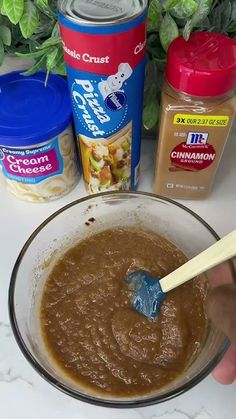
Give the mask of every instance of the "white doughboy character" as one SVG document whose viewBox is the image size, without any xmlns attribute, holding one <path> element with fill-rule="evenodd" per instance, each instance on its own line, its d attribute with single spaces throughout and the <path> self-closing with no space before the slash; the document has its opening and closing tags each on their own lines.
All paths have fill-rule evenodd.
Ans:
<svg viewBox="0 0 236 419">
<path fill-rule="evenodd" d="M 109 76 L 106 80 L 101 81 L 98 85 L 99 90 L 102 95 L 104 99 L 111 93 L 114 92 L 121 91 L 123 84 L 131 75 L 133 71 L 129 64 L 127 63 L 121 63 L 118 68 L 118 72 L 114 75 Z"/>
</svg>

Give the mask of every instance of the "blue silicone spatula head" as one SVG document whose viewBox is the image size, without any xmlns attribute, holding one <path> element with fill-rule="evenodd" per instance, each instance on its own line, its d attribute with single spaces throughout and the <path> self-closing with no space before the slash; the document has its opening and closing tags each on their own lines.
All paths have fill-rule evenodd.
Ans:
<svg viewBox="0 0 236 419">
<path fill-rule="evenodd" d="M 149 318 L 153 320 L 157 317 L 161 304 L 166 294 L 162 291 L 161 286 L 159 282 L 160 278 L 152 278 L 147 272 L 143 271 L 137 271 L 132 273 L 128 274 L 126 281 L 128 285 L 133 291 L 132 305 L 137 311 Z"/>
</svg>

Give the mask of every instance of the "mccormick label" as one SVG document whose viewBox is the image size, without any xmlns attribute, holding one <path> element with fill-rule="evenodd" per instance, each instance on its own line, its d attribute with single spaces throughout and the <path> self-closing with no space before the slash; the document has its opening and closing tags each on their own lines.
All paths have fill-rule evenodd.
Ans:
<svg viewBox="0 0 236 419">
<path fill-rule="evenodd" d="M 224 115 L 199 115 L 195 116 L 190 114 L 182 114 L 176 113 L 173 118 L 173 125 L 175 128 L 174 136 L 185 138 L 185 141 L 178 144 L 171 150 L 170 157 L 171 166 L 169 170 L 172 171 L 178 170 L 194 172 L 206 169 L 214 163 L 217 156 L 217 152 L 215 148 L 211 143 L 212 139 L 214 141 L 212 134 L 209 136 L 209 128 L 216 128 L 220 129 L 228 127 L 229 121 L 229 117 Z M 196 128 L 196 130 L 188 131 L 189 126 Z M 204 128 L 208 130 L 204 132 Z M 200 127 L 201 131 L 197 128 Z"/>
<path fill-rule="evenodd" d="M 85 182 L 90 193 L 94 193 L 109 190 L 127 190 L 135 188 L 138 181 L 140 158 L 140 149 L 142 125 L 143 90 L 144 82 L 146 43 L 146 12 L 137 18 L 128 22 L 121 24 L 85 26 L 73 22 L 59 13 L 59 19 L 71 98 L 73 107 L 75 126 L 81 154 Z"/>
<path fill-rule="evenodd" d="M 214 177 L 222 155 L 227 137 L 234 117 L 234 99 L 223 105 L 225 113 L 215 115 L 216 109 L 212 106 L 208 113 L 197 113 L 198 107 L 192 107 L 192 114 L 184 113 L 184 109 L 180 114 L 181 105 L 177 99 L 173 99 L 172 103 L 164 108 L 163 111 L 165 122 L 160 124 L 159 145 L 157 159 L 155 182 L 155 192 L 161 195 L 167 196 L 176 199 L 201 199 L 207 197 L 210 191 Z"/>
<path fill-rule="evenodd" d="M 2 167 L 3 172 L 6 177 L 13 180 L 28 184 L 37 184 L 50 177 L 59 174 L 63 173 L 63 161 L 58 144 L 58 138 L 56 138 L 48 144 L 33 148 L 13 148 L 2 146 L 0 146 L 0 164 Z"/>
<path fill-rule="evenodd" d="M 215 160 L 217 155 L 216 150 L 213 145 L 209 143 L 209 132 L 190 131 L 185 133 L 175 133 L 175 136 L 182 135 L 180 136 L 187 139 L 183 142 L 179 143 L 171 150 L 170 155 L 170 159 L 171 165 L 169 169 L 170 172 L 181 171 L 195 172 L 200 171 L 206 169 L 213 164 Z M 174 121 L 178 120 L 175 116 Z"/>
</svg>

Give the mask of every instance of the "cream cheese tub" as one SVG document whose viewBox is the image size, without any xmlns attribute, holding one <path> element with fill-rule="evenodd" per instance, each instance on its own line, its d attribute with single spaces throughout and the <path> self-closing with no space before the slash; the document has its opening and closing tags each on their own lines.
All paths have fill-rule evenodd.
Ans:
<svg viewBox="0 0 236 419">
<path fill-rule="evenodd" d="M 72 114 L 67 84 L 62 77 L 51 75 L 45 88 L 45 73 L 41 72 L 29 77 L 22 76 L 19 72 L 13 72 L 0 77 L 0 166 L 5 179 L 8 190 L 20 198 L 30 201 L 43 202 L 55 199 L 67 193 L 77 184 L 79 177 L 76 148 L 72 128 Z"/>
</svg>

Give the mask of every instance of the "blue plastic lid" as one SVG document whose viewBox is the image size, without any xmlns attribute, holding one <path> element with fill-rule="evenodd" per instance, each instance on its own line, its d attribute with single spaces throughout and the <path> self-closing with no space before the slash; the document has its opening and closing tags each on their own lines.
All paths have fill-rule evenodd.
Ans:
<svg viewBox="0 0 236 419">
<path fill-rule="evenodd" d="M 66 129 L 72 120 L 72 111 L 67 82 L 62 77 L 52 74 L 50 74 L 46 88 L 45 83 L 46 72 L 40 72 L 30 76 L 25 76 L 21 75 L 22 71 L 16 71 L 0 77 L 0 145 L 4 146 L 17 147 L 35 145 L 53 138 Z"/>
</svg>

